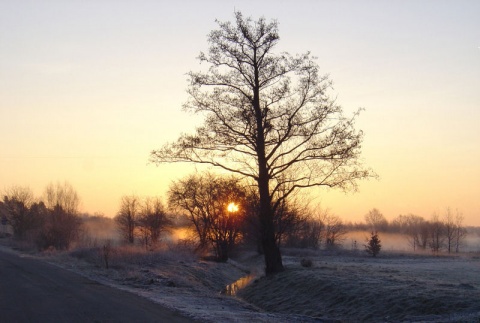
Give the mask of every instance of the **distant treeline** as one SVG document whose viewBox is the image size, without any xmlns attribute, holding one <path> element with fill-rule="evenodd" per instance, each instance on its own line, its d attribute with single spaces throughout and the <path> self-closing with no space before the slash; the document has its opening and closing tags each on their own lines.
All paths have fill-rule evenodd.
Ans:
<svg viewBox="0 0 480 323">
<path fill-rule="evenodd" d="M 29 188 L 15 186 L 5 190 L 3 199 L 0 203 L 0 217 L 3 226 L 10 225 L 14 238 L 33 244 L 40 250 L 51 248 L 60 249 L 68 249 L 73 241 L 77 239 L 80 232 L 81 220 L 78 214 L 79 197 L 71 185 L 66 183 L 52 183 L 47 186 L 41 199 L 35 199 L 32 192 Z"/>
<path fill-rule="evenodd" d="M 233 250 L 241 246 L 256 248 L 259 253 L 263 252 L 260 240 L 259 210 L 258 195 L 250 189 L 249 185 L 234 177 L 227 177 L 209 173 L 204 173 L 190 176 L 172 183 L 167 194 L 168 203 L 165 207 L 160 198 L 140 198 L 134 195 L 122 197 L 118 211 L 114 219 L 98 215 L 78 214 L 79 196 L 69 183 L 48 184 L 42 198 L 36 199 L 28 188 L 15 187 L 5 190 L 3 199 L 0 203 L 0 215 L 3 227 L 9 226 L 15 239 L 28 242 L 41 250 L 50 248 L 67 249 L 81 238 L 84 244 L 88 236 L 101 237 L 100 244 L 115 240 L 131 245 L 143 245 L 147 251 L 156 248 L 163 236 L 180 227 L 192 232 L 179 242 L 197 251 L 211 253 L 217 260 L 226 261 Z M 274 215 L 275 239 L 279 246 L 286 247 L 318 249 L 341 248 L 348 232 L 363 231 L 379 235 L 393 233 L 404 235 L 413 251 L 422 250 L 437 253 L 443 251 L 449 253 L 462 251 L 467 234 L 480 236 L 480 228 L 464 227 L 462 213 L 447 208 L 443 214 L 435 214 L 428 220 L 420 216 L 411 214 L 398 216 L 389 222 L 378 209 L 372 209 L 364 217 L 364 222 L 356 223 L 342 221 L 341 217 L 319 207 L 311 208 L 303 200 L 291 197 L 276 206 Z"/>
<path fill-rule="evenodd" d="M 480 228 L 471 227 L 467 229 L 463 224 L 463 215 L 458 211 L 454 212 L 448 207 L 442 215 L 435 214 L 428 220 L 420 216 L 412 214 L 404 215 L 400 215 L 390 222 L 376 209 L 372 209 L 365 217 L 365 223 L 347 223 L 345 227 L 349 230 L 370 231 L 389 233 L 396 233 L 405 235 L 410 245 L 414 251 L 418 249 L 423 250 L 430 250 L 433 252 L 438 252 L 444 250 L 449 253 L 454 252 L 460 252 L 463 244 L 468 233 L 473 234 L 480 233 Z"/>
</svg>

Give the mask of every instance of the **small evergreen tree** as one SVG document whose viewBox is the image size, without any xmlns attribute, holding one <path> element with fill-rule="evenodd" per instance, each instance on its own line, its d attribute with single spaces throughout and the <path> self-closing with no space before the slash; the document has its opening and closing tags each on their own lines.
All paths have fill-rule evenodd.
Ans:
<svg viewBox="0 0 480 323">
<path fill-rule="evenodd" d="M 372 232 L 371 235 L 372 236 L 368 239 L 367 237 L 367 243 L 365 246 L 365 250 L 366 252 L 374 257 L 380 252 L 381 248 L 381 242 L 378 236 L 378 233 L 376 232 Z"/>
</svg>

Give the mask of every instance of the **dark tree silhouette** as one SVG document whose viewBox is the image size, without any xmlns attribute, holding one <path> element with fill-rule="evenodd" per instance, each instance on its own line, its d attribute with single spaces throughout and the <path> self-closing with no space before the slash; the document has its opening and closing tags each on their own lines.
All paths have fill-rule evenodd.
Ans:
<svg viewBox="0 0 480 323">
<path fill-rule="evenodd" d="M 30 207 L 33 203 L 33 192 L 27 187 L 13 186 L 5 190 L 3 200 L 1 211 L 6 220 L 12 227 L 15 238 L 24 239 L 28 230 L 32 229 L 35 219 L 31 217 Z"/>
<path fill-rule="evenodd" d="M 448 253 L 454 252 L 459 252 L 459 248 L 466 235 L 466 229 L 462 227 L 463 217 L 462 213 L 458 209 L 454 215 L 454 212 L 449 208 L 447 208 L 443 216 L 444 232 L 446 248 Z"/>
<path fill-rule="evenodd" d="M 337 247 L 340 242 L 344 240 L 344 237 L 348 232 L 341 218 L 337 215 L 330 213 L 328 210 L 323 212 L 320 216 L 323 225 L 322 240 L 324 241 L 327 248 L 333 248 Z"/>
<path fill-rule="evenodd" d="M 159 198 L 146 198 L 142 205 L 138 222 L 138 226 L 140 230 L 146 249 L 149 244 L 152 245 L 158 242 L 160 238 L 160 234 L 167 229 L 167 227 L 171 222 L 166 213 L 163 204 Z"/>
<path fill-rule="evenodd" d="M 307 212 L 305 203 L 291 196 L 288 200 L 284 199 L 275 210 L 273 218 L 275 236 L 275 240 L 278 246 L 285 245 L 291 245 L 291 239 L 296 239 L 295 232 L 307 221 Z M 263 247 L 261 243 L 261 234 L 259 218 L 260 205 L 258 193 L 255 190 L 249 189 L 247 196 L 247 215 L 245 232 L 249 241 L 256 243 L 258 252 L 263 255 Z M 285 240 L 290 240 L 287 244 Z"/>
<path fill-rule="evenodd" d="M 20 201 L 15 198 L 10 198 L 7 196 L 5 196 L 3 202 L 3 208 L 5 211 L 5 217 L 8 223 L 12 226 L 13 230 L 14 237 L 18 239 L 24 239 L 27 232 L 31 227 L 31 221 L 28 206 L 24 202 Z"/>
<path fill-rule="evenodd" d="M 363 134 L 354 130 L 354 121 L 358 113 L 349 118 L 343 116 L 341 107 L 328 97 L 326 91 L 331 85 L 328 77 L 319 75 L 319 68 L 308 53 L 295 56 L 285 53 L 277 54 L 273 51 L 279 40 L 277 21 L 268 22 L 263 18 L 253 21 L 236 11 L 235 22 L 218 22 L 219 28 L 208 35 L 210 46 L 208 53 L 200 53 L 199 61 L 208 65 L 207 72 L 189 73 L 191 83 L 188 89 L 191 100 L 184 105 L 185 110 L 206 115 L 205 124 L 197 129 L 194 135 L 183 134 L 177 142 L 165 145 L 161 149 L 152 151 L 151 160 L 156 163 L 175 162 L 187 162 L 209 164 L 256 180 L 260 202 L 259 219 L 267 274 L 283 271 L 281 254 L 275 239 L 274 215 L 276 210 L 288 196 L 298 189 L 317 186 L 340 187 L 344 189 L 356 187 L 356 180 L 371 176 L 371 171 L 365 169 L 358 161 Z"/>
<path fill-rule="evenodd" d="M 41 249 L 46 249 L 52 247 L 58 250 L 67 249 L 70 247 L 71 243 L 75 241 L 78 237 L 82 223 L 80 218 L 76 213 L 72 213 L 63 209 L 59 204 L 57 204 L 53 209 L 49 209 L 36 241 L 37 246 Z"/>
<path fill-rule="evenodd" d="M 45 205 L 48 210 L 45 217 L 40 231 L 36 239 L 36 244 L 40 249 L 44 249 L 52 247 L 56 249 L 68 249 L 73 242 L 78 238 L 82 222 L 78 214 L 78 207 L 80 199 L 76 191 L 70 183 L 66 182 L 62 183 L 58 182 L 56 184 L 50 183 L 45 189 L 44 193 Z M 37 214 L 43 213 L 41 204 L 37 209 Z"/>
<path fill-rule="evenodd" d="M 433 253 L 437 253 L 443 248 L 445 241 L 445 224 L 441 221 L 439 216 L 435 212 L 432 217 L 428 227 L 428 235 L 429 233 L 428 243 Z"/>
<path fill-rule="evenodd" d="M 365 220 L 367 224 L 368 225 L 369 225 L 371 230 L 377 232 L 381 231 L 385 231 L 388 227 L 388 222 L 385 217 L 378 209 L 374 208 L 368 212 L 365 216 Z"/>
<path fill-rule="evenodd" d="M 63 212 L 70 214 L 78 214 L 78 206 L 80 202 L 80 199 L 76 191 L 70 183 L 66 182 L 62 183 L 58 182 L 56 184 L 50 183 L 46 188 L 44 194 L 45 204 L 49 209 L 53 210 L 58 206 L 62 208 Z"/>
<path fill-rule="evenodd" d="M 171 184 L 168 194 L 169 196 L 169 206 L 187 212 L 190 219 L 195 228 L 200 243 L 200 247 L 204 247 L 209 243 L 213 245 L 217 260 L 222 261 L 228 260 L 229 254 L 242 236 L 243 223 L 245 220 L 246 189 L 239 183 L 239 180 L 233 177 L 223 177 L 214 175 L 210 173 L 206 173 L 201 175 L 192 175 L 182 180 L 177 181 Z"/>
<path fill-rule="evenodd" d="M 367 240 L 367 244 L 365 246 L 365 250 L 366 252 L 374 257 L 376 257 L 379 252 L 380 252 L 381 248 L 381 240 L 380 240 L 378 235 L 377 232 L 372 232 L 371 235 L 371 237 L 366 239 Z"/>
<path fill-rule="evenodd" d="M 115 218 L 119 230 L 125 241 L 131 244 L 135 243 L 135 235 L 140 208 L 140 203 L 138 197 L 133 195 L 131 196 L 124 196 L 122 197 L 120 209 L 118 213 Z"/>
<path fill-rule="evenodd" d="M 411 214 L 406 215 L 399 215 L 392 223 L 394 227 L 397 227 L 397 230 L 407 235 L 408 242 L 413 248 L 414 253 L 418 248 L 425 250 L 427 246 L 428 240 L 428 229 L 429 223 L 422 217 L 417 215 Z"/>
</svg>

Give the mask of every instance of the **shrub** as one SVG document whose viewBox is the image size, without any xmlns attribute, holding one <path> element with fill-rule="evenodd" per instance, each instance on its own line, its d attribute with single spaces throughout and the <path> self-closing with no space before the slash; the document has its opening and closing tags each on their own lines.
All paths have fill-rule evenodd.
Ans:
<svg viewBox="0 0 480 323">
<path fill-rule="evenodd" d="M 367 237 L 367 243 L 365 246 L 365 250 L 366 252 L 374 257 L 380 252 L 381 248 L 381 242 L 378 236 L 377 232 L 372 232 L 371 235 L 372 236 L 368 239 Z"/>
<path fill-rule="evenodd" d="M 71 243 L 78 237 L 81 224 L 81 220 L 76 214 L 72 214 L 64 211 L 63 208 L 57 205 L 53 210 L 49 212 L 36 240 L 37 246 L 39 249 L 44 250 L 52 247 L 58 250 L 62 250 L 68 249 Z"/>
<path fill-rule="evenodd" d="M 311 259 L 305 258 L 304 257 L 301 261 L 301 265 L 304 267 L 308 267 L 306 268 L 312 267 L 313 264 Z"/>
</svg>

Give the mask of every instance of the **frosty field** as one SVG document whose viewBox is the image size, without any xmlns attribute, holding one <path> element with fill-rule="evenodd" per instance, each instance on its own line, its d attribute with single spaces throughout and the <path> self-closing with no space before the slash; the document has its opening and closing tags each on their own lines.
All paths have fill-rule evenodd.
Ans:
<svg viewBox="0 0 480 323">
<path fill-rule="evenodd" d="M 47 257 L 50 261 L 106 284 L 136 293 L 160 303 L 198 320 L 208 322 L 311 322 L 315 321 L 362 322 L 477 322 L 480 318 L 480 254 L 471 253 L 455 256 L 385 252 L 375 259 L 360 251 L 330 251 L 284 250 L 285 272 L 267 277 L 262 276 L 262 257 L 251 253 L 244 253 L 225 263 L 203 260 L 184 250 L 167 250 L 147 253 L 137 249 L 119 248 L 111 257 L 111 265 L 109 269 L 104 268 L 100 255 L 91 250 L 76 251 L 71 255 L 53 254 Z M 234 296 L 225 295 L 226 287 L 243 277 L 251 277 L 251 282 Z M 302 267 L 301 259 L 312 259 L 312 267 Z"/>
</svg>

